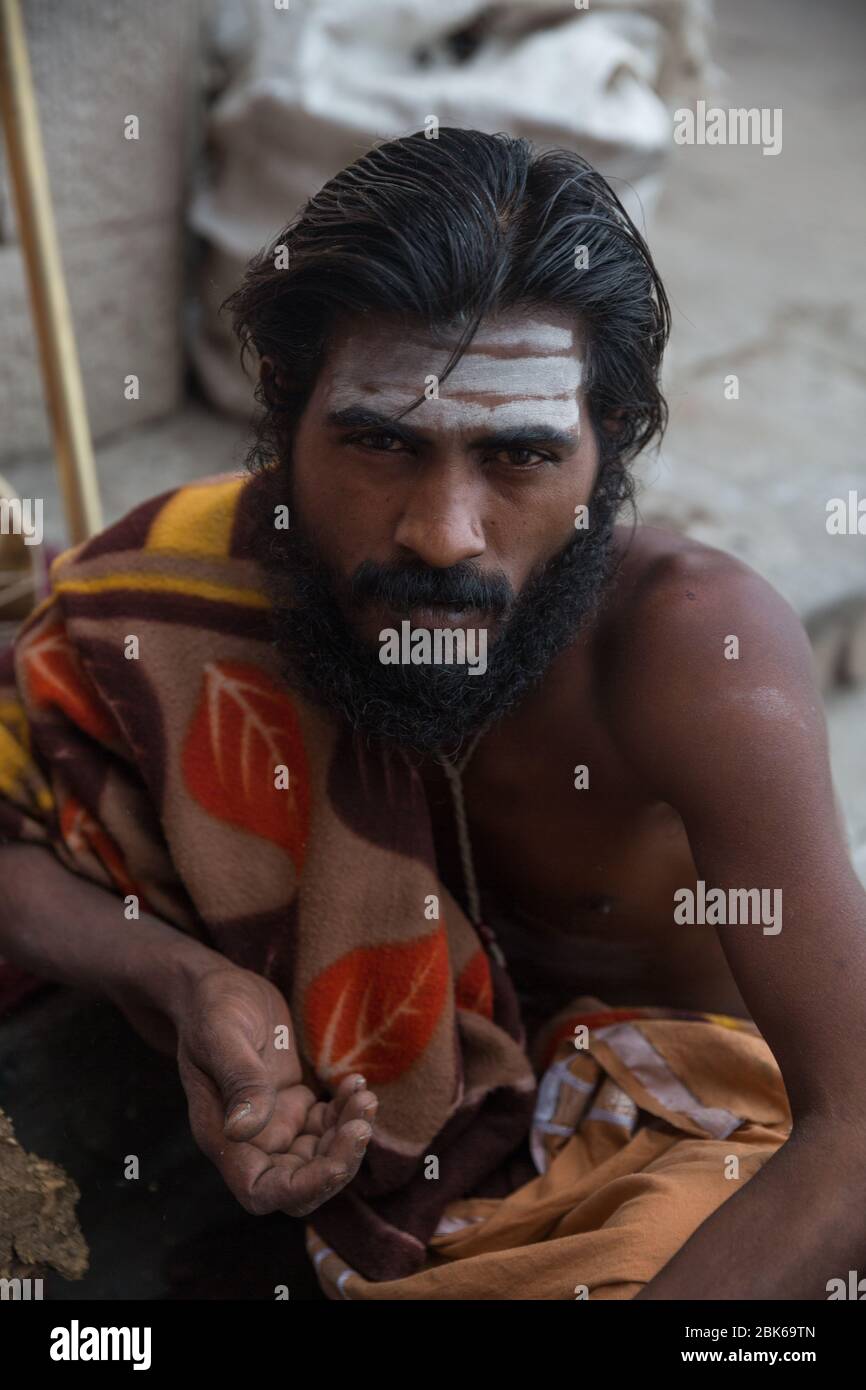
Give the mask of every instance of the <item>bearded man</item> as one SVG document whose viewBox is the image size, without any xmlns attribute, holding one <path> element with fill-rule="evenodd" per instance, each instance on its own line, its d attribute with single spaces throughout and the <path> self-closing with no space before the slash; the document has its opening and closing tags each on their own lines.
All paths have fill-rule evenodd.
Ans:
<svg viewBox="0 0 866 1390">
<path fill-rule="evenodd" d="M 672 533 L 619 520 L 634 493 L 630 463 L 665 427 L 659 378 L 669 307 L 646 245 L 606 182 L 579 157 L 503 136 L 445 129 L 384 144 L 332 179 L 254 261 L 229 303 L 244 349 L 255 351 L 261 412 L 247 477 L 210 479 L 150 501 L 54 565 L 52 595 L 23 625 L 6 679 L 0 858 L 9 890 L 0 917 L 0 950 L 32 973 L 104 992 L 155 1045 L 176 1054 L 194 1134 L 246 1211 L 308 1218 L 306 1245 L 325 1293 L 346 1298 L 816 1298 L 866 1254 L 866 1111 L 859 1065 L 866 1046 L 866 906 L 838 820 L 808 642 L 796 615 L 760 576 L 728 555 Z"/>
</svg>

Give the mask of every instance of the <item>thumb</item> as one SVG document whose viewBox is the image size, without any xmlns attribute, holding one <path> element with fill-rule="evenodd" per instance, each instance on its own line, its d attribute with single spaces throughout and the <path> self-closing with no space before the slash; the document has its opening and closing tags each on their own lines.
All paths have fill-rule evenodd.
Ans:
<svg viewBox="0 0 866 1390">
<path fill-rule="evenodd" d="M 248 1038 L 238 1031 L 222 1030 L 217 1043 L 212 1046 L 208 1060 L 210 1074 L 219 1091 L 224 1111 L 224 1132 L 231 1140 L 249 1140 L 259 1133 L 272 1118 L 276 1101 L 276 1089 L 259 1054 Z"/>
</svg>

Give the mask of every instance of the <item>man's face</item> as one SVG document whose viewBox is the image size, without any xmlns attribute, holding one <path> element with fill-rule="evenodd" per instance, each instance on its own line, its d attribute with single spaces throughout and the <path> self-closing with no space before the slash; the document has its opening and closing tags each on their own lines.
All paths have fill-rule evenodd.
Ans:
<svg viewBox="0 0 866 1390">
<path fill-rule="evenodd" d="M 573 635 L 601 594 L 610 552 L 611 508 L 592 502 L 589 529 L 576 530 L 576 510 L 590 503 L 600 457 L 582 394 L 582 348 L 573 326 L 555 313 L 512 313 L 483 324 L 454 370 L 440 381 L 457 337 L 396 328 L 386 321 L 350 322 L 336 335 L 294 435 L 291 460 L 283 460 L 290 489 L 291 527 L 261 558 L 270 581 L 277 644 L 291 673 L 361 729 L 426 751 L 458 740 L 511 707 Z M 382 665 L 382 636 L 407 621 L 412 631 L 445 629 L 483 635 L 488 663 L 483 673 L 460 664 Z M 402 415 L 422 395 L 423 402 Z"/>
<path fill-rule="evenodd" d="M 414 627 L 487 626 L 492 639 L 505 614 L 491 611 L 395 607 L 371 596 L 349 607 L 347 586 L 361 565 L 442 571 L 470 564 L 480 575 L 506 581 L 513 596 L 519 595 L 532 571 L 559 551 L 574 533 L 575 505 L 588 502 L 598 462 L 593 432 L 582 418 L 581 345 L 566 320 L 543 315 L 513 315 L 482 326 L 453 372 L 439 385 L 455 338 L 437 341 L 420 329 L 410 337 L 386 323 L 350 327 L 336 340 L 300 423 L 292 455 L 294 507 L 340 585 L 339 599 L 357 634 L 369 642 L 408 616 Z M 429 397 L 399 421 L 394 419 L 425 391 Z"/>
</svg>

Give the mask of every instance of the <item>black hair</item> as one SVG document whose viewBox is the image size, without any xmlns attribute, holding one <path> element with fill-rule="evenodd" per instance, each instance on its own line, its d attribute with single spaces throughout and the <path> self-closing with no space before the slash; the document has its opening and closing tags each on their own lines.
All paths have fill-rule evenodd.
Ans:
<svg viewBox="0 0 866 1390">
<path fill-rule="evenodd" d="M 585 339 L 585 384 L 591 418 L 597 429 L 602 461 L 598 484 L 617 501 L 633 499 L 633 482 L 626 465 L 666 427 L 667 407 L 659 385 L 661 360 L 670 330 L 670 306 L 646 243 L 606 180 L 577 154 L 559 148 L 539 153 L 527 139 L 442 127 L 434 140 L 422 132 L 380 144 L 331 179 L 249 264 L 240 287 L 225 302 L 241 344 L 241 362 L 250 348 L 272 360 L 275 370 L 260 381 L 254 394 L 262 409 L 248 461 L 253 472 L 284 456 L 323 363 L 333 325 L 343 315 L 391 314 L 436 330 L 457 327 L 459 338 L 446 370 L 453 369 L 483 319 L 507 309 L 553 306 L 573 316 Z M 610 415 L 617 421 L 614 431 L 597 428 Z"/>
</svg>

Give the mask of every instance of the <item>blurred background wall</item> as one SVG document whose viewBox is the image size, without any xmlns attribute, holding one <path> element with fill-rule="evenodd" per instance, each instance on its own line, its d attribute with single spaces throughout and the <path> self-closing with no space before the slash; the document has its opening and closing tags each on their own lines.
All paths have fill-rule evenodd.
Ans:
<svg viewBox="0 0 866 1390">
<path fill-rule="evenodd" d="M 199 6 L 152 0 L 144 7 L 131 1 L 77 0 L 71 4 L 26 0 L 23 8 L 55 210 L 84 375 L 91 425 L 95 439 L 166 416 L 181 405 L 185 350 L 181 328 L 184 287 L 184 227 L 191 138 L 201 97 L 196 68 L 202 37 Z M 10 460 L 38 455 L 49 449 L 49 435 L 14 208 L 0 139 L 0 472 Z M 140 372 L 146 387 L 133 415 L 117 382 L 120 369 Z M 123 139 L 123 118 L 132 111 L 141 117 L 141 139 Z"/>
</svg>

